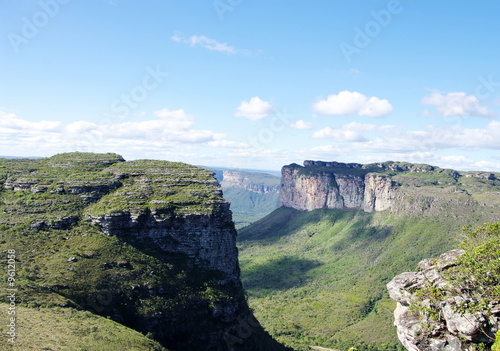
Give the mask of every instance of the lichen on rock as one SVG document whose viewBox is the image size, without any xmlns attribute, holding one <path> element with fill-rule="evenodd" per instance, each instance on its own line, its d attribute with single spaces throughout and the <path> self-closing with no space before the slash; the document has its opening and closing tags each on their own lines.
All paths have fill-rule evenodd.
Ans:
<svg viewBox="0 0 500 351">
<path fill-rule="evenodd" d="M 493 307 L 470 310 L 466 308 L 469 304 L 477 304 L 477 300 L 471 295 L 459 288 L 450 279 L 449 272 L 455 266 L 459 257 L 465 254 L 465 250 L 453 250 L 443 254 L 437 259 L 426 259 L 419 263 L 417 272 L 406 272 L 395 277 L 387 285 L 390 297 L 398 303 L 394 313 L 394 321 L 400 341 L 408 351 L 457 351 L 474 350 L 478 344 L 491 345 L 499 328 L 500 322 L 500 317 Z"/>
</svg>

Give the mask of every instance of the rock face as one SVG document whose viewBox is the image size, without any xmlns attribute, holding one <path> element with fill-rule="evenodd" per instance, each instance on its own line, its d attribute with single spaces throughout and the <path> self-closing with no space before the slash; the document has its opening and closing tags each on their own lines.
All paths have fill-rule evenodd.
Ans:
<svg viewBox="0 0 500 351">
<path fill-rule="evenodd" d="M 442 255 L 436 260 L 426 259 L 419 263 L 417 272 L 409 272 L 400 274 L 386 285 L 391 298 L 398 302 L 394 315 L 399 339 L 408 351 L 456 351 L 475 350 L 474 345 L 479 343 L 492 344 L 500 322 L 498 306 L 489 306 L 489 309 L 482 312 L 473 314 L 468 312 L 462 313 L 458 312 L 458 306 L 471 303 L 472 299 L 468 297 L 466 293 L 454 290 L 444 275 L 449 268 L 454 266 L 457 258 L 465 252 L 461 250 L 453 250 Z M 421 293 L 423 287 L 427 293 Z M 433 314 L 428 313 L 433 310 Z"/>
<path fill-rule="evenodd" d="M 485 174 L 481 172 L 459 172 L 427 165 L 393 162 L 366 164 L 313 161 L 304 161 L 304 166 L 293 164 L 283 167 L 280 194 L 280 205 L 300 210 L 309 211 L 322 208 L 335 209 L 356 209 L 368 212 L 389 210 L 393 212 L 409 211 L 414 212 L 424 211 L 436 206 L 445 207 L 447 201 L 470 201 L 470 193 L 459 188 L 462 178 L 472 178 L 491 181 L 493 186 L 499 185 L 493 182 L 498 182 L 499 174 Z M 454 198 L 443 201 L 442 193 L 455 193 Z M 458 200 L 460 192 L 462 197 Z"/>
<path fill-rule="evenodd" d="M 294 164 L 282 168 L 282 181 L 280 195 L 280 205 L 287 207 L 309 211 L 320 208 L 339 209 L 360 209 L 367 212 L 384 210 L 391 208 L 393 197 L 393 191 L 394 185 L 390 178 L 376 173 L 370 173 L 360 164 L 346 164 L 334 162 L 304 161 L 304 168 Z"/>
</svg>

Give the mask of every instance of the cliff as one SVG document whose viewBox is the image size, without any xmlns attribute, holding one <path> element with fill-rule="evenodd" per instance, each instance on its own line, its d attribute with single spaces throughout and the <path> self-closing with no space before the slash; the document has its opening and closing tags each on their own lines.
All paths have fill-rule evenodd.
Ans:
<svg viewBox="0 0 500 351">
<path fill-rule="evenodd" d="M 19 273 L 19 294 L 26 307 L 62 307 L 87 310 L 112 319 L 128 327 L 149 335 L 170 350 L 285 350 L 273 341 L 254 318 L 246 302 L 239 275 L 236 234 L 229 205 L 223 197 L 221 188 L 211 172 L 191 165 L 163 161 L 143 160 L 126 162 L 120 155 L 71 153 L 38 160 L 0 160 L 0 224 L 3 252 L 17 248 L 22 269 Z"/>
<path fill-rule="evenodd" d="M 393 162 L 366 164 L 313 161 L 304 161 L 304 167 L 294 164 L 283 167 L 280 195 L 280 206 L 309 211 L 322 208 L 335 209 L 357 209 L 367 212 L 388 210 L 392 212 L 419 212 L 434 208 L 441 210 L 454 204 L 465 204 L 473 202 L 480 197 L 486 205 L 499 205 L 496 195 L 500 194 L 498 186 L 500 176 L 494 173 L 474 172 L 460 172 L 427 165 Z"/>
</svg>

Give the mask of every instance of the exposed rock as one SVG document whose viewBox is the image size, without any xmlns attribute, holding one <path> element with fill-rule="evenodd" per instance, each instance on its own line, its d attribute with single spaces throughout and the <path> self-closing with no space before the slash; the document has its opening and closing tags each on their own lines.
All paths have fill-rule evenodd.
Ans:
<svg viewBox="0 0 500 351">
<path fill-rule="evenodd" d="M 458 291 L 451 286 L 444 276 L 444 272 L 455 265 L 457 258 L 463 254 L 464 250 L 452 250 L 442 255 L 436 260 L 425 259 L 418 264 L 419 271 L 402 273 L 386 284 L 390 297 L 398 303 L 394 315 L 394 324 L 397 328 L 398 337 L 407 350 L 416 351 L 459 351 L 474 350 L 473 345 L 477 343 L 491 343 L 499 327 L 500 319 L 493 313 L 494 309 L 473 314 L 468 312 L 462 313 L 456 307 L 471 301 L 465 292 Z M 427 296 L 421 297 L 415 292 L 427 285 L 440 292 L 433 298 L 439 301 L 431 301 Z M 427 308 L 435 310 L 435 314 L 433 318 L 424 311 Z M 420 312 L 415 306 L 422 306 Z"/>
<path fill-rule="evenodd" d="M 357 170 L 362 169 L 362 165 L 354 164 L 325 163 L 318 161 L 305 161 L 306 168 L 295 165 L 285 166 L 282 170 L 282 182 L 280 192 L 280 205 L 287 207 L 309 211 L 320 208 L 339 209 L 361 209 L 368 212 L 385 210 L 391 208 L 393 197 L 394 199 L 393 184 L 389 177 L 373 173 L 362 172 L 344 173 L 345 170 Z M 325 168 L 308 171 L 308 167 L 331 167 L 331 169 Z"/>
<path fill-rule="evenodd" d="M 475 201 L 469 192 L 470 188 L 460 188 L 459 183 L 460 177 L 474 177 L 488 182 L 493 188 L 499 184 L 494 183 L 499 177 L 495 174 L 487 174 L 480 172 L 469 172 L 461 173 L 456 171 L 423 164 L 415 164 L 389 161 L 382 163 L 365 164 L 315 161 L 306 160 L 303 167 L 294 163 L 282 168 L 282 179 L 280 193 L 280 205 L 300 210 L 309 211 L 322 208 L 335 209 L 358 209 L 367 212 L 388 210 L 392 212 L 423 212 L 434 209 L 440 211 L 449 206 L 453 202 L 465 204 Z M 496 204 L 494 198 L 490 195 L 485 197 Z M 477 191 L 484 192 L 486 188 Z"/>
<path fill-rule="evenodd" d="M 87 215 L 91 222 L 100 227 L 106 235 L 126 236 L 134 236 L 138 238 L 149 238 L 166 252 L 171 253 L 185 253 L 191 258 L 203 264 L 207 263 L 208 267 L 222 271 L 237 279 L 239 270 L 238 269 L 236 242 L 236 232 L 232 223 L 231 214 L 228 203 L 219 203 L 210 215 L 194 214 L 179 215 L 172 212 L 168 216 L 159 211 L 155 212 L 145 211 L 139 214 L 133 214 L 128 211 L 103 215 L 98 217 Z"/>
<path fill-rule="evenodd" d="M 0 194 L 17 200 L 4 201 L 0 224 L 11 227 L 28 225 L 32 231 L 44 231 L 53 238 L 59 236 L 53 230 L 61 230 L 65 248 L 70 245 L 71 230 L 83 242 L 92 236 L 99 239 L 94 252 L 74 249 L 76 257 L 62 256 L 62 260 L 71 264 L 64 271 L 76 275 L 86 275 L 99 261 L 97 272 L 103 276 L 96 281 L 95 275 L 88 281 L 89 286 L 81 285 L 71 279 L 46 287 L 76 301 L 82 307 L 106 316 L 144 333 L 152 333 L 154 338 L 170 349 L 259 351 L 268 350 L 287 350 L 269 336 L 254 318 L 247 304 L 240 279 L 236 243 L 236 232 L 228 202 L 222 196 L 221 187 L 210 171 L 182 163 L 147 160 L 126 162 L 118 155 L 72 153 L 36 160 L 0 160 Z M 109 261 L 105 255 L 111 252 L 120 254 Z M 118 237 L 101 239 L 99 232 L 103 235 Z"/>
</svg>

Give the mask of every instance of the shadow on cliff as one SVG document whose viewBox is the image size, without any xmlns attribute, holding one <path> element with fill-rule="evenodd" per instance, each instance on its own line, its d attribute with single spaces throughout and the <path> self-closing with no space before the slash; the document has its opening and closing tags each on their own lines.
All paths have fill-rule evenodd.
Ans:
<svg viewBox="0 0 500 351">
<path fill-rule="evenodd" d="M 301 259 L 288 256 L 277 258 L 264 263 L 250 267 L 246 270 L 244 284 L 244 288 L 254 291 L 260 290 L 273 291 L 282 291 L 302 286 L 308 283 L 307 272 L 313 270 L 323 264 L 313 260 Z"/>
</svg>

